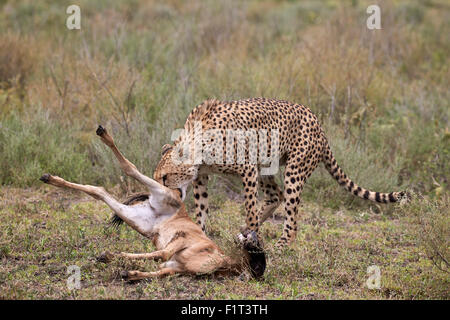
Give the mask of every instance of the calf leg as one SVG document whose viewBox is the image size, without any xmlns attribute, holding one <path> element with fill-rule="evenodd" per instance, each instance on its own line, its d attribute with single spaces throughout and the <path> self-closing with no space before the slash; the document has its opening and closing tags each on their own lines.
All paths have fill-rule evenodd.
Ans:
<svg viewBox="0 0 450 320">
<path fill-rule="evenodd" d="M 160 260 L 164 260 L 164 252 L 162 251 L 154 251 L 156 252 L 148 253 L 137 253 L 139 254 L 122 252 L 118 255 L 121 257 L 134 260 L 141 260 L 145 259 Z"/>
<path fill-rule="evenodd" d="M 178 202 L 174 197 L 171 190 L 165 187 L 161 184 L 145 175 L 140 172 L 136 167 L 136 166 L 123 156 L 116 146 L 113 139 L 111 135 L 109 135 L 105 128 L 100 125 L 95 133 L 101 138 L 102 142 L 108 146 L 113 152 L 119 162 L 121 168 L 124 172 L 127 175 L 134 178 L 138 181 L 144 185 L 148 187 L 152 195 L 158 197 L 157 201 L 162 201 L 166 199 L 173 199 L 174 204 Z"/>
<path fill-rule="evenodd" d="M 166 261 L 170 259 L 175 253 L 185 248 L 185 239 L 182 235 L 169 243 L 164 249 L 152 252 L 153 253 L 146 253 L 140 254 L 126 253 L 124 252 L 120 253 L 120 256 L 125 258 L 132 259 L 150 259 Z"/>
<path fill-rule="evenodd" d="M 156 252 L 148 253 L 138 253 L 138 254 L 122 252 L 117 254 L 118 253 L 103 252 L 98 258 L 99 261 L 107 263 L 108 262 L 117 257 L 120 257 L 128 259 L 136 260 L 140 260 L 149 259 L 158 260 L 163 259 L 163 256 L 162 251 L 154 251 Z"/>
<path fill-rule="evenodd" d="M 143 272 L 135 270 L 131 271 L 126 271 L 122 272 L 122 277 L 124 280 L 131 281 L 143 280 L 142 279 L 157 277 L 160 278 L 170 275 L 172 275 L 179 272 L 179 270 L 172 268 L 164 268 L 160 270 L 155 272 Z"/>
<path fill-rule="evenodd" d="M 86 193 L 96 199 L 105 202 L 114 212 L 118 216 L 134 229 L 145 236 L 149 237 L 149 227 L 144 215 L 142 214 L 142 210 L 137 209 L 137 207 L 124 205 L 115 199 L 102 187 L 78 184 L 69 182 L 57 176 L 53 176 L 49 174 L 45 174 L 39 179 L 44 182 L 58 187 L 63 187 L 81 191 Z"/>
</svg>

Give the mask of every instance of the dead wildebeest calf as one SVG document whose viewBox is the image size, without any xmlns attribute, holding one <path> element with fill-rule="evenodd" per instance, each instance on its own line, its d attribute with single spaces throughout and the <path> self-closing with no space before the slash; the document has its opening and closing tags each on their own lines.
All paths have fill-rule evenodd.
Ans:
<svg viewBox="0 0 450 320">
<path fill-rule="evenodd" d="M 124 273 L 124 277 L 129 280 L 138 280 L 151 277 L 160 277 L 177 273 L 203 274 L 207 273 L 238 274 L 243 271 L 245 267 L 249 267 L 252 275 L 257 278 L 263 275 L 266 264 L 265 255 L 254 232 L 239 235 L 239 239 L 242 244 L 245 259 L 238 261 L 223 254 L 219 247 L 205 235 L 200 226 L 193 222 L 187 213 L 179 190 L 172 190 L 139 172 L 135 166 L 123 156 L 116 146 L 112 138 L 103 127 L 99 126 L 97 133 L 103 142 L 112 150 L 125 174 L 134 178 L 148 188 L 149 193 L 135 196 L 123 203 L 116 200 L 101 187 L 71 183 L 59 177 L 45 174 L 39 179 L 44 182 L 59 187 L 64 187 L 82 191 L 97 199 L 105 202 L 115 213 L 114 219 L 116 223 L 124 222 L 146 237 L 151 239 L 158 251 L 138 254 L 124 253 L 112 255 L 132 259 L 159 259 L 163 261 L 156 272 L 129 271 Z"/>
</svg>

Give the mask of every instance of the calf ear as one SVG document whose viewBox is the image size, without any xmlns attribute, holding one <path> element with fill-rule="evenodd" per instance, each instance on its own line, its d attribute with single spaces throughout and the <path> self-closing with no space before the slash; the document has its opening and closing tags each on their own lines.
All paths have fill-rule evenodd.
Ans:
<svg viewBox="0 0 450 320">
<path fill-rule="evenodd" d="M 162 155 L 163 155 L 173 148 L 170 144 L 166 144 L 162 147 L 161 154 Z"/>
</svg>

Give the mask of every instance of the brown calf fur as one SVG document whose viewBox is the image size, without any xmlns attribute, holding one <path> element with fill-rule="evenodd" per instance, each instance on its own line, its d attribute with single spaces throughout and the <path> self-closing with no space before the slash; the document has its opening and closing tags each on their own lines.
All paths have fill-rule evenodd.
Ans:
<svg viewBox="0 0 450 320">
<path fill-rule="evenodd" d="M 123 203 L 118 202 L 101 187 L 71 183 L 59 177 L 48 174 L 43 175 L 39 180 L 57 187 L 64 187 L 82 191 L 97 199 L 105 202 L 116 213 L 112 222 L 118 224 L 124 222 L 146 237 L 151 239 L 157 250 L 153 252 L 136 254 L 129 253 L 111 254 L 104 254 L 102 258 L 106 261 L 115 256 L 119 256 L 131 259 L 155 259 L 164 261 L 156 272 L 127 271 L 122 275 L 128 280 L 138 280 L 153 277 L 161 277 L 177 273 L 200 274 L 210 273 L 231 274 L 239 274 L 247 265 L 252 275 L 257 278 L 263 275 L 266 264 L 265 255 L 254 232 L 239 235 L 239 239 L 243 247 L 244 258 L 240 262 L 225 255 L 215 243 L 205 235 L 200 226 L 193 222 L 187 213 L 179 191 L 170 189 L 139 172 L 135 166 L 122 155 L 116 146 L 112 138 L 103 127 L 99 126 L 97 133 L 105 144 L 112 150 L 125 174 L 134 178 L 147 187 L 150 192 L 135 195 Z"/>
</svg>

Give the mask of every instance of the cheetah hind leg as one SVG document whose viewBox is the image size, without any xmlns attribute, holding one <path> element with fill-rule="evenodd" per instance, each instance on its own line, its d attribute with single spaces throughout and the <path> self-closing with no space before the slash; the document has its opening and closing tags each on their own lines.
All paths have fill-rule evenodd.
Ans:
<svg viewBox="0 0 450 320">
<path fill-rule="evenodd" d="M 266 220 L 273 215 L 274 211 L 278 208 L 284 198 L 282 192 L 276 182 L 273 176 L 267 177 L 261 177 L 259 182 L 260 190 L 263 192 L 264 196 L 263 204 L 260 213 L 260 226 Z"/>
<path fill-rule="evenodd" d="M 309 177 L 312 170 L 307 172 L 287 169 L 289 164 L 287 164 L 285 174 L 284 203 L 284 223 L 282 235 L 276 245 L 276 249 L 279 250 L 284 248 L 295 240 L 297 229 L 298 211 L 298 207 L 300 204 L 300 198 L 306 178 Z"/>
<path fill-rule="evenodd" d="M 260 190 L 264 195 L 263 203 L 259 212 L 259 223 L 261 227 L 262 223 L 272 216 L 275 211 L 279 206 L 284 199 L 283 194 L 275 180 L 274 176 L 266 176 L 260 177 L 259 186 Z M 242 225 L 240 229 L 242 233 L 247 229 L 247 225 Z"/>
</svg>

